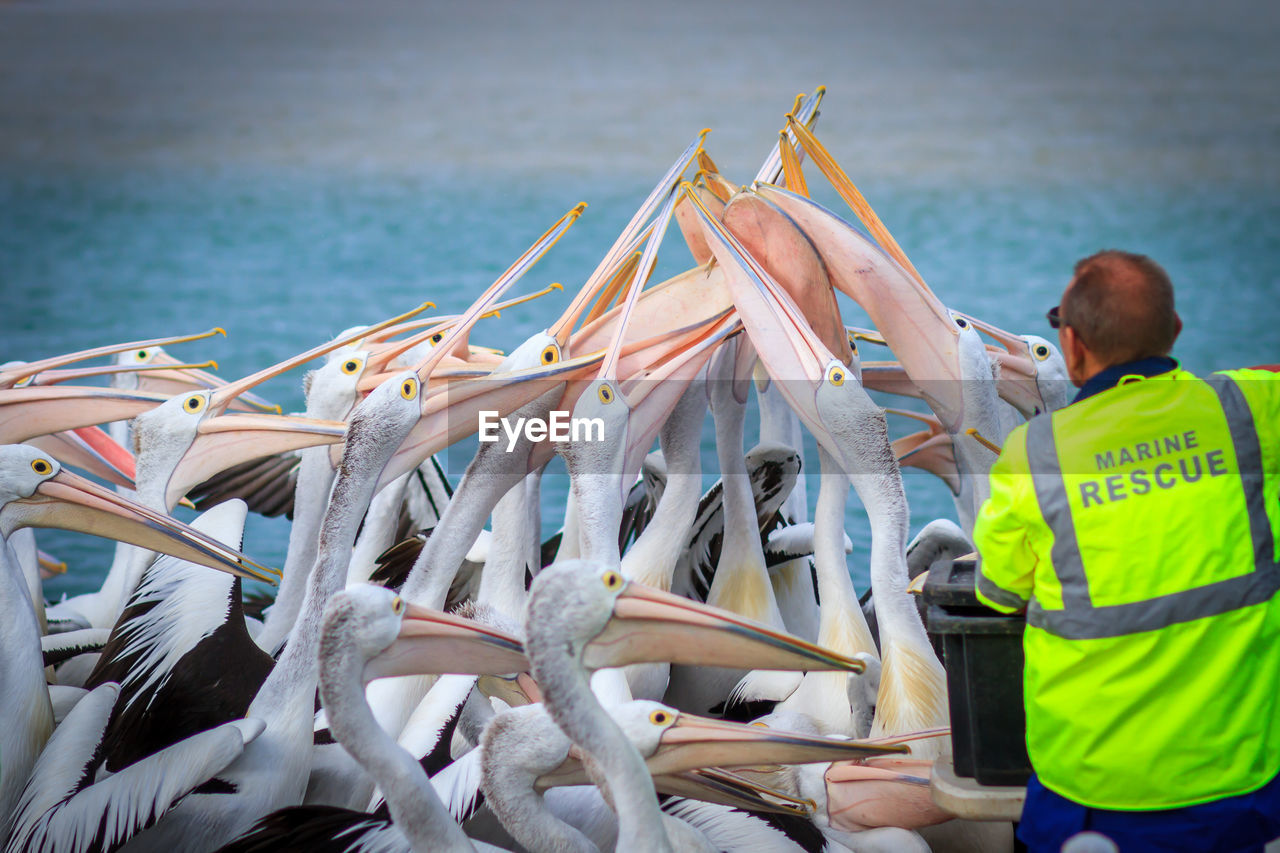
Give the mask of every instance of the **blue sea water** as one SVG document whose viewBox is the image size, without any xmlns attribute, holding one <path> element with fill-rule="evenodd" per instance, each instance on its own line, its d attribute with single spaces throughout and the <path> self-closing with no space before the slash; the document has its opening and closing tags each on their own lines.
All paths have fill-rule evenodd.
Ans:
<svg viewBox="0 0 1280 853">
<path fill-rule="evenodd" d="M 321 342 L 352 324 L 375 322 L 430 299 L 444 312 L 461 309 L 549 224 L 580 199 L 591 203 L 585 215 L 517 289 L 526 292 L 559 280 L 567 291 L 512 309 L 478 327 L 472 341 L 507 349 L 558 315 L 648 189 L 642 180 L 496 183 L 294 175 L 9 175 L 0 177 L 0 257 L 4 258 L 3 358 L 35 358 L 77 347 L 224 327 L 229 336 L 173 349 L 184 358 L 217 360 L 223 377 L 244 375 Z M 1074 259 L 1106 245 L 1139 249 L 1162 261 L 1174 279 L 1186 329 L 1175 353 L 1195 372 L 1276 360 L 1280 353 L 1280 319 L 1275 270 L 1280 269 L 1279 203 L 1274 195 L 1242 188 L 1062 187 L 1038 190 L 1015 186 L 896 186 L 871 180 L 865 191 L 943 301 L 1009 329 L 1047 334 L 1042 312 L 1055 303 Z M 109 544 L 53 531 L 39 535 L 43 547 L 71 563 L 72 571 L 47 585 L 52 596 L 93 588 L 109 561 Z M 935 516 L 955 516 L 947 490 L 927 473 L 906 471 L 914 531 Z M 254 518 L 246 533 L 245 550 L 260 561 L 281 565 L 287 536 L 286 521 Z M 866 584 L 870 531 L 857 500 L 851 496 L 847 527 L 856 548 L 848 561 L 856 583 Z M 544 483 L 544 533 L 559 526 L 567 482 L 557 461 Z M 302 408 L 301 369 L 268 382 L 260 392 L 291 411 Z M 674 274 L 690 262 L 677 232 L 672 228 L 657 275 Z M 846 323 L 863 322 L 855 305 L 845 302 Z M 904 422 L 893 427 L 897 435 L 915 428 Z M 453 453 L 451 477 L 462 474 Z"/>
</svg>

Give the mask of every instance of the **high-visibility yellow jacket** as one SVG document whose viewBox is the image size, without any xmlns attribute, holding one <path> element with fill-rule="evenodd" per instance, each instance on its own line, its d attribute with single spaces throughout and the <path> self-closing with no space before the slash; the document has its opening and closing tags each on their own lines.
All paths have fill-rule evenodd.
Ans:
<svg viewBox="0 0 1280 853">
<path fill-rule="evenodd" d="M 977 583 L 979 598 L 998 611 L 1011 612 L 1027 606 L 1025 693 L 1028 753 L 1043 785 L 1070 799 L 1092 807 L 1133 810 L 1174 808 L 1246 793 L 1267 784 L 1280 768 L 1280 554 L 1280 374 L 1262 370 L 1232 370 L 1203 379 L 1178 368 L 1150 378 L 1126 377 L 1116 386 L 1012 431 L 990 475 L 991 493 L 975 524 L 975 541 L 981 556 Z"/>
</svg>

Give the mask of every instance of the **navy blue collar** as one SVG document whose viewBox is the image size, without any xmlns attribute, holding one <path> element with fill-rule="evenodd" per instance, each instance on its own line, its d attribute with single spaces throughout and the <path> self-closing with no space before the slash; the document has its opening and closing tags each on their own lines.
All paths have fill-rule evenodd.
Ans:
<svg viewBox="0 0 1280 853">
<path fill-rule="evenodd" d="M 1178 362 L 1169 356 L 1157 356 L 1111 366 L 1097 373 L 1082 386 L 1072 402 L 1075 403 L 1116 386 L 1122 377 L 1132 375 L 1149 377 L 1165 373 L 1178 367 Z"/>
</svg>

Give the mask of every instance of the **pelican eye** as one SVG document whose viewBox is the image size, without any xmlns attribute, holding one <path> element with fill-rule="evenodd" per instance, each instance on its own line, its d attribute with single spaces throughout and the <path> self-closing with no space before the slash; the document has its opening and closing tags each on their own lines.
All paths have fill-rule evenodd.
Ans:
<svg viewBox="0 0 1280 853">
<path fill-rule="evenodd" d="M 649 716 L 649 720 L 656 725 L 666 725 L 671 719 L 671 715 L 667 712 L 663 710 L 654 710 Z"/>
<path fill-rule="evenodd" d="M 432 345 L 440 343 L 443 338 L 444 334 L 439 332 L 434 334 L 431 338 Z"/>
<path fill-rule="evenodd" d="M 958 316 L 953 316 L 954 321 L 959 328 L 964 329 L 968 328 L 970 324 L 967 320 L 962 317 Z"/>
<path fill-rule="evenodd" d="M 1043 361 L 1049 357 L 1050 351 L 1048 347 L 1042 343 L 1033 347 L 1033 353 L 1036 358 Z"/>
<path fill-rule="evenodd" d="M 360 369 L 361 365 L 360 361 L 356 359 L 350 359 L 343 363 L 341 367 L 342 372 L 349 375 L 354 374 Z"/>
<path fill-rule="evenodd" d="M 614 393 L 610 386 L 606 385 L 601 385 L 598 389 L 598 396 L 601 402 L 608 404 L 612 402 L 614 398 Z"/>
<path fill-rule="evenodd" d="M 829 371 L 827 377 L 828 381 L 833 385 L 838 386 L 842 385 L 845 381 L 846 375 L 844 368 L 837 365 L 832 367 Z"/>
<path fill-rule="evenodd" d="M 391 603 L 391 608 L 394 615 L 400 615 L 404 612 L 405 606 L 403 599 L 399 596 L 395 596 Z"/>
<path fill-rule="evenodd" d="M 51 473 L 53 469 L 51 463 L 42 458 L 37 458 L 31 462 L 31 467 L 34 472 L 39 475 L 45 475 Z"/>
<path fill-rule="evenodd" d="M 199 394 L 195 394 L 190 396 L 183 402 L 183 409 L 189 413 L 197 413 L 204 409 L 207 401 L 203 395 Z"/>
<path fill-rule="evenodd" d="M 402 397 L 407 400 L 412 400 L 416 395 L 418 387 L 418 381 L 414 378 L 409 378 L 404 380 L 401 386 L 400 391 Z"/>
<path fill-rule="evenodd" d="M 542 364 L 549 365 L 558 362 L 560 357 L 558 347 L 553 345 L 548 345 L 542 352 L 540 358 Z"/>
<path fill-rule="evenodd" d="M 608 571 L 602 577 L 602 581 L 606 589 L 612 590 L 619 589 L 623 583 L 623 578 L 619 573 L 612 571 Z"/>
<path fill-rule="evenodd" d="M 144 349 L 136 352 L 135 356 L 136 360 L 141 361 L 145 361 L 150 354 L 148 350 Z"/>
</svg>

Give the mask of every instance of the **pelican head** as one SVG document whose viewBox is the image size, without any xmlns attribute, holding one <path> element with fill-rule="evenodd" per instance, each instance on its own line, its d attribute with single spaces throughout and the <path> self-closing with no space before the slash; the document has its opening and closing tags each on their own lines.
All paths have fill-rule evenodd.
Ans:
<svg viewBox="0 0 1280 853">
<path fill-rule="evenodd" d="M 851 477 L 868 467 L 863 451 L 887 445 L 887 429 L 883 414 L 862 387 L 860 361 L 856 340 L 841 327 L 840 339 L 848 351 L 847 362 L 836 356 L 810 324 L 804 312 L 789 295 L 724 226 L 699 208 L 708 243 L 724 268 L 745 329 L 767 371 L 793 409 L 823 447 Z M 892 468 L 892 461 L 877 457 L 877 461 Z"/>
<path fill-rule="evenodd" d="M 341 442 L 345 434 L 345 425 L 339 422 L 291 416 L 250 413 L 219 414 L 218 390 L 202 390 L 175 397 L 149 411 L 139 414 L 133 421 L 137 477 L 140 498 L 152 506 L 172 507 L 191 488 L 219 471 L 248 460 L 318 444 Z"/>
<path fill-rule="evenodd" d="M 530 591 L 526 620 L 527 643 L 537 679 L 538 647 L 554 647 L 555 654 L 565 649 L 586 668 L 595 669 L 647 662 L 661 662 L 743 668 L 862 671 L 864 664 L 725 611 L 628 581 L 613 567 L 586 560 L 568 560 L 546 568 L 535 580 Z"/>
<path fill-rule="evenodd" d="M 368 350 L 353 346 L 331 352 L 324 365 L 308 373 L 303 380 L 308 416 L 330 420 L 344 420 L 360 398 L 360 386 L 370 354 Z"/>
<path fill-rule="evenodd" d="M 87 532 L 128 543 L 241 576 L 274 582 L 275 572 L 258 564 L 236 551 L 164 514 L 124 498 L 112 491 L 62 469 L 60 462 L 36 448 L 23 445 L 0 445 L 0 537 L 6 537 L 16 529 L 24 527 L 49 527 Z"/>
<path fill-rule="evenodd" d="M 653 700 L 634 700 L 612 709 L 614 719 L 643 758 L 653 776 L 673 775 L 708 767 L 745 767 L 861 759 L 869 757 L 909 753 L 907 746 L 871 744 L 809 733 L 788 732 L 757 724 L 744 724 L 718 720 L 682 712 Z M 558 768 L 538 778 L 539 788 L 583 783 L 588 779 L 573 750 Z"/>
<path fill-rule="evenodd" d="M 364 662 L 363 681 L 392 676 L 451 673 L 501 675 L 522 672 L 528 668 L 519 639 L 505 632 L 470 619 L 408 604 L 394 592 L 373 584 L 360 584 L 334 595 L 325 608 L 320 655 L 325 658 L 326 649 L 339 642 L 353 644 Z"/>
</svg>

